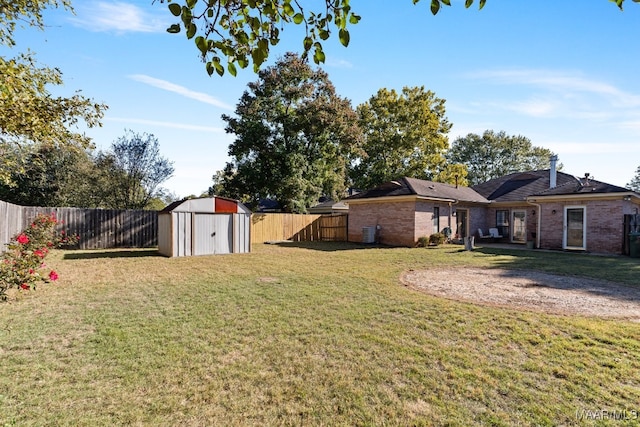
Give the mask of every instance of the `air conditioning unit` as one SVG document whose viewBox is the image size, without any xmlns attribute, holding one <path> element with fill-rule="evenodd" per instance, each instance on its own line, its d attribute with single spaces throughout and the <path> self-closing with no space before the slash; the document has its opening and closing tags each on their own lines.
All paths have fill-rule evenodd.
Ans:
<svg viewBox="0 0 640 427">
<path fill-rule="evenodd" d="M 375 240 L 376 228 L 372 226 L 373 227 L 363 227 L 362 230 L 362 243 L 375 243 Z"/>
</svg>

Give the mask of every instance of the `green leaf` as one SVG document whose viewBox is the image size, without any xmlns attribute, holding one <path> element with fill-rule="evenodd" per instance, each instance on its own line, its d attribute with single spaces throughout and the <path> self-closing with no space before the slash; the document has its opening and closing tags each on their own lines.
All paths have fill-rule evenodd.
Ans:
<svg viewBox="0 0 640 427">
<path fill-rule="evenodd" d="M 304 40 L 303 43 L 304 49 L 305 51 L 309 51 L 311 49 L 313 42 L 311 38 L 307 36 Z"/>
<path fill-rule="evenodd" d="M 188 39 L 190 39 L 194 37 L 196 33 L 197 29 L 196 25 L 192 23 L 190 23 L 187 29 L 187 33 L 186 35 Z"/>
<path fill-rule="evenodd" d="M 175 16 L 180 16 L 181 11 L 181 7 L 179 4 L 175 3 L 172 3 L 168 5 L 168 7 L 171 13 Z"/>
<path fill-rule="evenodd" d="M 349 19 L 350 24 L 354 24 L 354 25 L 358 23 L 361 19 L 362 18 L 358 15 L 352 13 Z"/>
<path fill-rule="evenodd" d="M 442 3 L 448 6 L 451 6 L 450 0 L 440 0 Z"/>
<path fill-rule="evenodd" d="M 206 63 L 206 70 L 209 76 L 211 76 L 212 75 L 214 71 L 214 67 L 211 61 L 210 61 Z"/>
<path fill-rule="evenodd" d="M 288 16 L 292 16 L 295 14 L 295 10 L 293 8 L 290 4 L 291 3 L 285 3 L 283 6 L 284 13 Z"/>
<path fill-rule="evenodd" d="M 317 48 L 314 53 L 314 62 L 317 64 L 324 63 L 325 61 L 325 55 L 323 51 L 321 49 Z"/>
<path fill-rule="evenodd" d="M 227 68 L 230 74 L 235 77 L 237 74 L 237 70 L 233 62 L 229 62 L 227 66 Z"/>
<path fill-rule="evenodd" d="M 198 36 L 195 40 L 195 44 L 202 54 L 205 54 L 208 50 L 208 45 L 207 40 L 203 37 L 202 36 Z"/>
<path fill-rule="evenodd" d="M 465 8 L 468 8 L 472 6 L 474 0 L 466 0 L 465 3 Z"/>
<path fill-rule="evenodd" d="M 181 30 L 181 28 L 179 24 L 172 24 L 167 30 L 168 33 L 175 34 L 179 33 Z"/>
<path fill-rule="evenodd" d="M 343 46 L 348 47 L 350 40 L 350 36 L 349 32 L 345 29 L 340 29 L 339 32 L 339 37 L 340 41 Z"/>
<path fill-rule="evenodd" d="M 480 0 L 479 4 L 479 8 L 480 10 L 485 6 L 486 0 Z"/>
<path fill-rule="evenodd" d="M 319 36 L 322 40 L 326 40 L 329 38 L 330 34 L 329 32 L 323 29 L 322 28 L 319 32 Z"/>
<path fill-rule="evenodd" d="M 438 12 L 440 8 L 440 5 L 439 0 L 432 0 L 431 3 L 431 11 L 433 15 L 436 15 Z"/>
<path fill-rule="evenodd" d="M 186 1 L 188 9 L 194 9 L 196 5 L 198 0 L 188 0 Z"/>
<path fill-rule="evenodd" d="M 213 58 L 212 62 L 213 66 L 214 67 L 216 72 L 219 76 L 223 76 L 225 71 L 223 66 L 221 65 L 220 60 L 220 59 L 216 57 L 217 58 Z"/>
<path fill-rule="evenodd" d="M 301 24 L 304 20 L 304 15 L 300 13 L 296 13 L 293 17 L 293 22 L 296 24 Z"/>
</svg>

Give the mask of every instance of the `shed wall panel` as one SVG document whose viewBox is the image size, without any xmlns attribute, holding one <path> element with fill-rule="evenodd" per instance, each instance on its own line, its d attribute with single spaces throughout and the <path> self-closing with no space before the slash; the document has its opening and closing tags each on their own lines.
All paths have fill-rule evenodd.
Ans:
<svg viewBox="0 0 640 427">
<path fill-rule="evenodd" d="M 173 233 L 172 226 L 172 214 L 159 214 L 158 217 L 158 250 L 160 254 L 171 257 L 174 256 L 173 247 L 173 241 L 172 237 Z"/>
<path fill-rule="evenodd" d="M 234 244 L 233 251 L 235 253 L 246 253 L 250 252 L 250 246 L 251 238 L 250 234 L 251 220 L 249 215 L 239 214 L 234 214 L 233 223 L 234 228 L 233 233 L 234 238 L 232 243 Z"/>
</svg>

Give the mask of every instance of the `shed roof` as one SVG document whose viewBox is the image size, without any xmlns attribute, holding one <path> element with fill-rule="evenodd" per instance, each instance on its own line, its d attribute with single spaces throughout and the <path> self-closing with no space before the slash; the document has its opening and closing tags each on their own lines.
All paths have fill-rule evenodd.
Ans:
<svg viewBox="0 0 640 427">
<path fill-rule="evenodd" d="M 219 208 L 222 204 L 228 206 L 232 205 L 236 206 L 235 213 L 245 213 L 250 214 L 251 212 L 248 208 L 238 201 L 233 199 L 215 196 L 216 197 L 185 199 L 171 203 L 159 212 L 161 213 L 180 212 L 211 213 L 222 212 Z M 223 213 L 229 213 L 228 207 Z"/>
<path fill-rule="evenodd" d="M 400 178 L 402 179 L 386 182 L 375 188 L 356 194 L 345 199 L 347 201 L 385 197 L 391 197 L 413 195 L 429 199 L 446 200 L 465 202 L 484 203 L 490 203 L 487 199 L 473 189 L 465 186 L 460 186 L 406 177 Z"/>
</svg>

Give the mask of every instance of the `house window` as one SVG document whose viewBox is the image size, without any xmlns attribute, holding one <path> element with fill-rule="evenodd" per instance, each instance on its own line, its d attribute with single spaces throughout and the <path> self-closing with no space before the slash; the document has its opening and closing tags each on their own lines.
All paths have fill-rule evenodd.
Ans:
<svg viewBox="0 0 640 427">
<path fill-rule="evenodd" d="M 433 212 L 433 233 L 437 233 L 440 232 L 440 216 L 439 207 L 434 207 Z"/>
<path fill-rule="evenodd" d="M 509 210 L 496 210 L 496 228 L 498 228 L 499 234 L 505 237 L 509 235 Z"/>
</svg>

